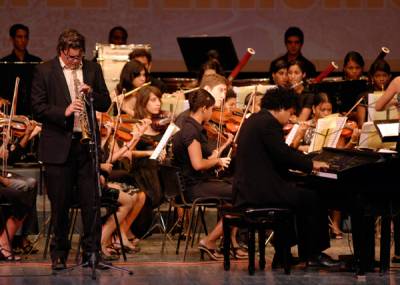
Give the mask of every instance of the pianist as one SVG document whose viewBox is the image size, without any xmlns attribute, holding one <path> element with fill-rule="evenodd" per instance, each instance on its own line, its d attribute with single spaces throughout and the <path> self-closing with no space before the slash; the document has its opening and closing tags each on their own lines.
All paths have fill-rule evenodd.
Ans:
<svg viewBox="0 0 400 285">
<path fill-rule="evenodd" d="M 287 180 L 288 169 L 300 170 L 307 173 L 329 167 L 326 163 L 314 161 L 285 144 L 282 126 L 287 123 L 290 117 L 295 111 L 296 97 L 292 91 L 281 89 L 268 91 L 261 101 L 261 111 L 253 115 L 245 121 L 238 139 L 237 162 L 234 179 L 233 196 L 235 207 L 260 207 L 277 206 L 288 207 L 296 211 L 298 236 L 296 241 L 299 247 L 300 258 L 309 261 L 309 266 L 323 266 L 328 267 L 339 266 L 340 262 L 334 260 L 322 252 L 330 247 L 327 218 L 327 209 L 321 206 L 322 204 L 315 192 L 298 187 Z M 276 252 L 274 257 L 273 266 L 278 267 L 281 263 L 281 252 Z"/>
</svg>

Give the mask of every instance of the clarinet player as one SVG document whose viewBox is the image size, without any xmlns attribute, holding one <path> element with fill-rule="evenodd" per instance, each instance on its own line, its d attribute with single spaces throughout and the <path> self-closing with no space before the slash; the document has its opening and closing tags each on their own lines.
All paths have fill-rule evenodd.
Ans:
<svg viewBox="0 0 400 285">
<path fill-rule="evenodd" d="M 43 123 L 43 128 L 39 146 L 39 159 L 44 163 L 46 171 L 45 180 L 51 205 L 53 227 L 54 233 L 51 245 L 52 270 L 58 270 L 65 269 L 70 245 L 68 241 L 68 212 L 73 200 L 73 195 L 77 195 L 81 210 L 84 232 L 82 241 L 83 255 L 83 263 L 89 261 L 89 257 L 94 253 L 99 262 L 101 224 L 99 213 L 95 210 L 96 200 L 98 195 L 95 185 L 95 177 L 88 144 L 82 144 L 81 139 L 87 131 L 80 115 L 84 111 L 85 103 L 77 98 L 80 94 L 85 96 L 89 93 L 93 94 L 95 110 L 102 112 L 106 111 L 111 103 L 100 66 L 96 63 L 84 59 L 85 45 L 85 37 L 75 30 L 69 29 L 61 33 L 58 40 L 56 57 L 49 61 L 37 66 L 34 72 L 32 88 L 32 108 L 37 119 Z M 73 194 L 75 188 L 77 194 Z"/>
</svg>

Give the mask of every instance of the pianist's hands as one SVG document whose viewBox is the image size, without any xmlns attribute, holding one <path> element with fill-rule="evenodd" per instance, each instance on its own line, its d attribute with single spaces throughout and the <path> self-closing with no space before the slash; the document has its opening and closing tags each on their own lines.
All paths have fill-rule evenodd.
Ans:
<svg viewBox="0 0 400 285">
<path fill-rule="evenodd" d="M 325 162 L 319 161 L 313 161 L 313 171 L 323 171 L 329 169 L 329 165 Z"/>
</svg>

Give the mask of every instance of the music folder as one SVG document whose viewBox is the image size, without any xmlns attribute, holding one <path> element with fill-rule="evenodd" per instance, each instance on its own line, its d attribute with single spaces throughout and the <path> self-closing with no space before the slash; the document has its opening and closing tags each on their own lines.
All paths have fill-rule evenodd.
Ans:
<svg viewBox="0 0 400 285">
<path fill-rule="evenodd" d="M 227 36 L 189 36 L 185 37 L 176 37 L 187 68 L 189 72 L 199 72 L 202 64 L 204 64 L 208 59 L 208 53 L 211 51 L 216 51 L 219 56 L 219 61 L 225 71 L 228 72 L 233 70 L 239 62 L 231 37 Z"/>
<path fill-rule="evenodd" d="M 398 141 L 399 137 L 400 124 L 399 120 L 376 120 L 375 119 L 374 124 L 383 143 L 384 142 L 394 142 Z"/>
</svg>

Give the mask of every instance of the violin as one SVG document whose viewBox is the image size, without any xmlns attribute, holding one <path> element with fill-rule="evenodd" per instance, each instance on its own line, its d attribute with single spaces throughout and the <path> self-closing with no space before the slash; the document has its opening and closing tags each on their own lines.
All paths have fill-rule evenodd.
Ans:
<svg viewBox="0 0 400 285">
<path fill-rule="evenodd" d="M 243 113 L 240 109 L 236 108 L 232 110 L 225 110 L 222 112 L 220 108 L 214 108 L 212 115 L 210 120 L 218 125 L 219 123 L 223 124 L 227 131 L 231 133 L 236 133 L 238 130 L 240 125 L 243 118 Z"/>
<path fill-rule="evenodd" d="M 15 115 L 12 117 L 11 124 L 9 117 L 3 114 L 1 114 L 0 121 L 0 129 L 3 129 L 2 130 L 10 124 L 11 128 L 11 134 L 14 136 L 19 138 L 24 136 L 27 128 L 29 124 L 41 125 L 33 120 L 29 120 L 29 118 L 25 116 L 19 115 Z"/>
<path fill-rule="evenodd" d="M 163 112 L 163 111 L 158 114 L 152 116 L 151 121 L 152 121 L 151 126 L 151 127 L 154 131 L 162 133 L 163 132 L 165 132 L 172 119 L 168 112 Z"/>
<path fill-rule="evenodd" d="M 353 130 L 358 127 L 356 122 L 355 121 L 347 120 L 347 121 L 342 131 L 341 136 L 341 137 L 346 138 L 351 138 L 352 134 L 353 134 Z"/>
<path fill-rule="evenodd" d="M 220 144 L 224 144 L 226 143 L 228 139 L 213 123 L 211 123 L 208 122 L 203 124 L 203 128 L 206 130 L 208 138 L 216 140 L 220 139 Z"/>
<path fill-rule="evenodd" d="M 130 116 L 125 114 L 120 116 L 120 122 L 117 129 L 115 133 L 115 138 L 120 141 L 127 142 L 131 141 L 133 136 L 132 133 L 135 129 L 135 125 L 141 121 Z M 100 134 L 104 137 L 108 135 L 108 129 L 115 131 L 115 126 L 116 124 L 115 119 L 106 113 L 102 113 L 100 120 L 101 124 L 100 125 Z"/>
</svg>

